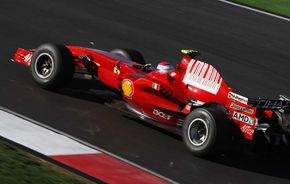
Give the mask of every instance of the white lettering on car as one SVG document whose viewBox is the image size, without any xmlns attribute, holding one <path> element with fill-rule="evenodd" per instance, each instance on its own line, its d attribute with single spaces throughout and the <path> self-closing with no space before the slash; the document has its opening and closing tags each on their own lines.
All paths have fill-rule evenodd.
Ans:
<svg viewBox="0 0 290 184">
<path fill-rule="evenodd" d="M 243 132 L 251 136 L 253 135 L 254 131 L 251 127 L 252 126 L 246 125 L 244 125 L 244 127 L 243 125 L 241 129 L 242 131 Z"/>
<path fill-rule="evenodd" d="M 161 111 L 159 111 L 156 109 L 154 109 L 153 112 L 153 114 L 167 120 L 170 120 L 172 116 L 165 113 Z"/>
<path fill-rule="evenodd" d="M 237 110 L 245 112 L 251 114 L 255 113 L 254 112 L 253 110 L 245 107 L 240 106 L 234 103 L 231 103 L 230 107 Z"/>
<path fill-rule="evenodd" d="M 31 53 L 27 54 L 24 58 L 24 62 L 30 62 L 32 57 L 32 54 Z"/>
<path fill-rule="evenodd" d="M 228 98 L 229 98 L 242 103 L 245 104 L 249 103 L 248 102 L 248 98 L 245 97 L 232 92 L 229 92 L 228 94 Z"/>
</svg>

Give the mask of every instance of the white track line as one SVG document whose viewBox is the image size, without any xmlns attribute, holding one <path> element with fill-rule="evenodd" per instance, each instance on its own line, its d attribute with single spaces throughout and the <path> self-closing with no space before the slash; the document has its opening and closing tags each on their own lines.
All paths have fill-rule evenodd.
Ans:
<svg viewBox="0 0 290 184">
<path fill-rule="evenodd" d="M 48 156 L 59 155 L 63 155 L 86 154 L 95 154 L 100 152 L 94 149 L 88 147 L 80 143 L 65 136 L 49 130 L 45 128 L 41 127 L 30 122 L 20 118 L 12 114 L 10 114 L 4 111 L 0 110 L 0 135 L 12 141 L 31 149 Z"/>
<path fill-rule="evenodd" d="M 273 17 L 283 20 L 288 21 L 290 22 L 290 19 L 285 17 L 281 16 L 271 13 L 260 10 L 253 8 L 243 5 L 229 1 L 225 0 L 218 0 L 218 1 L 229 4 L 235 6 L 249 10 L 259 13 L 267 15 Z"/>
<path fill-rule="evenodd" d="M 92 153 L 90 152 L 99 153 L 104 153 L 120 160 L 133 166 L 165 180 L 173 184 L 178 184 L 178 182 L 172 180 L 159 174 L 152 171 L 114 154 L 105 150 L 83 141 L 63 132 L 46 125 L 15 112 L 0 106 L 0 136 L 4 137 L 12 141 L 22 145 L 27 146 L 22 142 L 25 142 L 21 136 L 19 135 L 25 132 L 23 128 L 16 128 L 19 130 L 13 130 L 12 126 L 16 124 L 18 126 L 24 123 L 30 123 L 33 128 L 36 126 L 40 128 L 45 132 L 43 129 L 47 129 L 51 133 L 57 134 L 61 139 L 65 140 L 70 139 L 68 143 L 79 146 L 80 143 L 81 149 L 76 150 L 70 147 L 66 147 L 65 151 L 71 154 L 73 150 L 75 154 L 76 152 L 86 153 Z M 44 152 L 48 155 L 57 155 L 56 153 L 63 150 L 56 150 L 52 152 L 51 150 L 44 147 L 40 145 L 34 145 L 33 140 L 38 139 L 39 141 L 39 135 L 33 135 L 27 140 L 31 143 L 27 147 L 37 151 L 39 149 Z M 42 137 L 43 142 L 50 141 L 47 137 Z M 13 131 L 12 135 L 7 136 L 8 132 Z M 29 131 L 29 133 L 33 134 L 33 131 Z M 62 142 L 59 139 L 58 142 Z"/>
</svg>

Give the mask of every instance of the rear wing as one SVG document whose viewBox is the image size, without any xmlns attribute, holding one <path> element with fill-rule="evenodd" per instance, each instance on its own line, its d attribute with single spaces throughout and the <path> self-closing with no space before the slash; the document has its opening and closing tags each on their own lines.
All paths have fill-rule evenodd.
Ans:
<svg viewBox="0 0 290 184">
<path fill-rule="evenodd" d="M 282 95 L 280 95 L 279 98 L 279 100 L 275 100 L 263 99 L 259 98 L 257 99 L 253 98 L 249 98 L 248 101 L 248 105 L 255 107 L 259 109 L 272 110 L 278 110 L 283 109 L 290 106 L 290 98 Z"/>
</svg>

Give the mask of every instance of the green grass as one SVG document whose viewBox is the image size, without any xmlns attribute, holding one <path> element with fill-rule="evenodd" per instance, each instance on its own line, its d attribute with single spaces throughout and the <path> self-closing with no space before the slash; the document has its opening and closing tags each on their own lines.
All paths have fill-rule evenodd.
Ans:
<svg viewBox="0 0 290 184">
<path fill-rule="evenodd" d="M 64 170 L 54 165 L 42 160 L 12 146 L 5 142 L 0 139 L 0 183 L 3 184 L 74 184 L 89 183 L 83 179 Z"/>
<path fill-rule="evenodd" d="M 290 0 L 232 0 L 235 2 L 252 7 L 266 11 L 276 14 L 284 16 L 290 18 Z"/>
</svg>

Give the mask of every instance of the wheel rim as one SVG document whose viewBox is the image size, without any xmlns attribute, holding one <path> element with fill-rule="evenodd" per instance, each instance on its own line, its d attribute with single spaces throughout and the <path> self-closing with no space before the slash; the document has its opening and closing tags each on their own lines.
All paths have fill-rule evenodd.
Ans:
<svg viewBox="0 0 290 184">
<path fill-rule="evenodd" d="M 208 126 L 204 120 L 199 118 L 192 120 L 188 128 L 188 137 L 192 145 L 193 144 L 195 146 L 200 146 L 205 143 L 206 139 L 207 141 L 208 133 Z"/>
<path fill-rule="evenodd" d="M 34 68 L 36 73 L 39 78 L 45 79 L 51 76 L 52 73 L 54 69 L 54 61 L 52 57 L 49 54 L 45 53 L 41 53 L 36 59 L 34 66 L 36 68 Z"/>
</svg>

